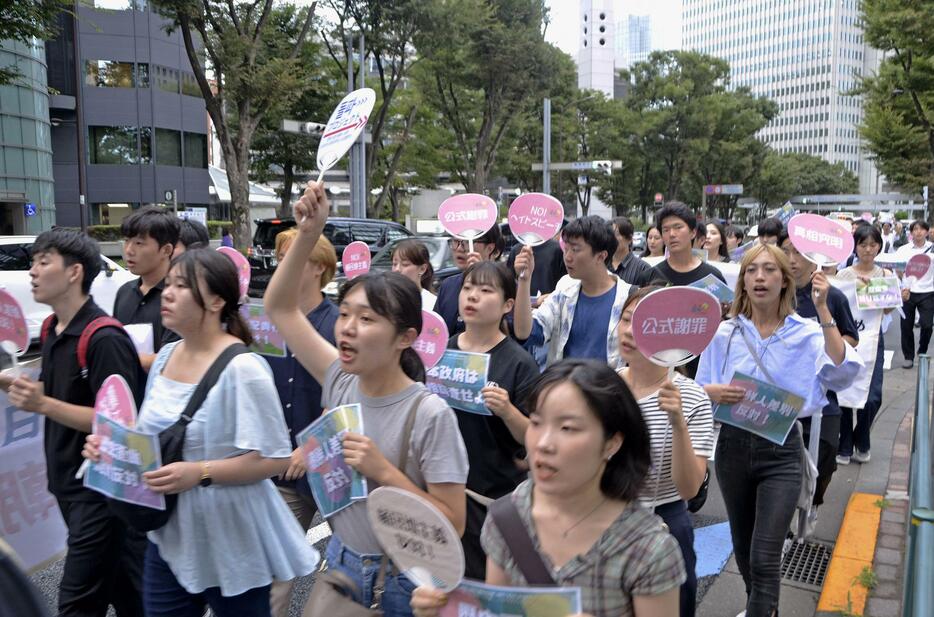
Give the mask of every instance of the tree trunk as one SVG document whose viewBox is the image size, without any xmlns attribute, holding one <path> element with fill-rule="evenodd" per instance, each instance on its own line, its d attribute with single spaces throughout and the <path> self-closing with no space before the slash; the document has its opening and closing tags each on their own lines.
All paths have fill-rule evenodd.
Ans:
<svg viewBox="0 0 934 617">
<path fill-rule="evenodd" d="M 236 167 L 228 163 L 226 171 L 229 185 L 231 200 L 231 215 L 233 243 L 239 250 L 252 244 L 251 232 L 248 175 L 248 162 L 237 161 Z"/>
<path fill-rule="evenodd" d="M 281 202 L 278 214 L 279 217 L 288 217 L 292 215 L 291 206 L 291 200 L 292 190 L 295 178 L 294 171 L 294 166 L 290 164 L 283 165 L 283 175 L 282 186 L 280 190 L 280 196 Z"/>
</svg>

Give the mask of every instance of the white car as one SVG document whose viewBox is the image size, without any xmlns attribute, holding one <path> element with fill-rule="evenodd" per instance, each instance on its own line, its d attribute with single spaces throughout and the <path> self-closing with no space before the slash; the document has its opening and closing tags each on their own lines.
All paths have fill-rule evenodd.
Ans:
<svg viewBox="0 0 934 617">
<path fill-rule="evenodd" d="M 31 262 L 30 248 L 35 240 L 35 236 L 0 236 L 0 288 L 11 294 L 20 304 L 26 318 L 30 339 L 35 342 L 40 336 L 41 324 L 52 311 L 48 305 L 35 302 L 32 295 L 29 273 Z M 102 269 L 92 284 L 91 293 L 96 303 L 108 313 L 112 313 L 116 293 L 121 285 L 137 277 L 110 259 L 102 255 Z"/>
</svg>

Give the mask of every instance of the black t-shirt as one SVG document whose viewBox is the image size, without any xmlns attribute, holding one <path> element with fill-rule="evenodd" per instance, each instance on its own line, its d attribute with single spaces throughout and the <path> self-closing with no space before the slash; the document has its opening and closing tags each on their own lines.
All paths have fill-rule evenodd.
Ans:
<svg viewBox="0 0 934 617">
<path fill-rule="evenodd" d="M 43 383 L 45 395 L 64 402 L 93 408 L 97 391 L 108 376 L 115 374 L 123 377 L 136 397 L 137 407 L 141 404 L 145 379 L 134 345 L 126 333 L 111 326 L 98 330 L 91 339 L 87 355 L 88 377 L 82 376 L 77 357 L 77 348 L 80 335 L 91 321 L 107 314 L 89 298 L 61 334 L 56 334 L 57 318 L 53 318 L 47 337 L 42 347 L 42 365 L 40 379 Z M 83 460 L 81 454 L 87 434 L 46 418 L 44 437 L 49 492 L 62 501 L 99 501 L 104 499 L 102 495 L 83 487 L 82 480 L 75 479 L 75 475 Z"/>
<path fill-rule="evenodd" d="M 535 263 L 535 267 L 530 280 L 530 290 L 532 295 L 553 293 L 558 281 L 568 272 L 564 263 L 563 253 L 558 242 L 552 239 L 532 248 Z M 515 259 L 519 251 L 524 247 L 519 243 L 513 247 L 508 259 L 507 264 L 510 270 L 514 270 Z"/>
<path fill-rule="evenodd" d="M 648 285 L 655 281 L 660 281 L 675 286 L 686 286 L 702 279 L 711 274 L 718 278 L 722 282 L 726 283 L 724 276 L 719 269 L 705 262 L 701 262 L 697 268 L 687 272 L 679 272 L 674 270 L 669 264 L 667 260 L 661 262 L 644 274 L 640 286 Z"/>
<path fill-rule="evenodd" d="M 181 339 L 176 333 L 163 327 L 161 317 L 161 296 L 164 286 L 164 280 L 160 282 L 143 295 L 140 288 L 143 279 L 139 278 L 134 281 L 129 281 L 119 288 L 114 301 L 113 316 L 125 325 L 136 324 L 152 324 L 153 330 L 153 347 L 155 353 L 164 345 Z"/>
<path fill-rule="evenodd" d="M 467 450 L 470 467 L 466 487 L 486 497 L 498 498 L 513 491 L 517 485 L 526 479 L 528 473 L 516 467 L 515 460 L 520 456 L 523 446 L 514 439 L 504 421 L 495 415 L 487 416 L 455 410 L 461 434 Z M 530 387 L 539 376 L 539 368 L 529 353 L 508 336 L 489 351 L 490 357 L 488 379 L 507 391 L 513 405 L 525 414 L 524 401 Z M 458 350 L 457 335 L 449 339 L 448 348 Z"/>
<path fill-rule="evenodd" d="M 859 329 L 852 315 L 846 295 L 838 289 L 831 286 L 828 293 L 827 300 L 828 309 L 837 325 L 838 330 L 842 336 L 849 336 L 858 342 L 859 338 Z M 814 320 L 818 320 L 816 307 L 811 297 L 812 287 L 810 282 L 806 287 L 796 289 L 796 298 L 797 302 L 796 313 L 802 317 Z M 826 394 L 829 403 L 822 410 L 823 416 L 837 416 L 841 414 L 836 392 L 828 390 Z"/>
</svg>

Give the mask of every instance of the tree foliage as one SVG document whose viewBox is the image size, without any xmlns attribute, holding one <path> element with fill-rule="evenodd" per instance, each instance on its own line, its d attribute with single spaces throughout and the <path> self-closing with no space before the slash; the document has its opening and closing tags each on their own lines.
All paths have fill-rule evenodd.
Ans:
<svg viewBox="0 0 934 617">
<path fill-rule="evenodd" d="M 934 13 L 928 0 L 863 0 L 861 7 L 865 39 L 872 46 L 885 52 L 877 74 L 864 77 L 859 91 L 865 98 L 865 112 L 860 131 L 874 157 L 879 170 L 893 183 L 913 192 L 926 185 L 934 185 L 934 38 L 930 35 L 934 28 Z"/>
<path fill-rule="evenodd" d="M 56 31 L 55 23 L 59 14 L 63 11 L 70 10 L 72 3 L 65 0 L 8 0 L 0 3 L 0 41 L 10 40 L 27 43 L 34 39 L 41 41 L 54 38 Z M 14 66 L 0 67 L 0 85 L 9 84 L 21 76 L 20 71 Z"/>
<path fill-rule="evenodd" d="M 765 157 L 760 171 L 751 183 L 751 192 L 758 200 L 763 211 L 780 206 L 795 195 L 832 194 L 852 194 L 858 191 L 858 177 L 841 163 L 832 164 L 819 157 L 802 153 L 778 153 L 771 151 Z"/>
</svg>

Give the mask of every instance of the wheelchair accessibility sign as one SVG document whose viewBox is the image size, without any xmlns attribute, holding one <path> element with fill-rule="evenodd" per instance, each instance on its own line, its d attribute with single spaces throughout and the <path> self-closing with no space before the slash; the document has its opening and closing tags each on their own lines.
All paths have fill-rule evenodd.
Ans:
<svg viewBox="0 0 934 617">
<path fill-rule="evenodd" d="M 38 215 L 38 209 L 34 203 L 25 203 L 24 206 L 24 213 L 26 217 L 30 217 Z"/>
</svg>

